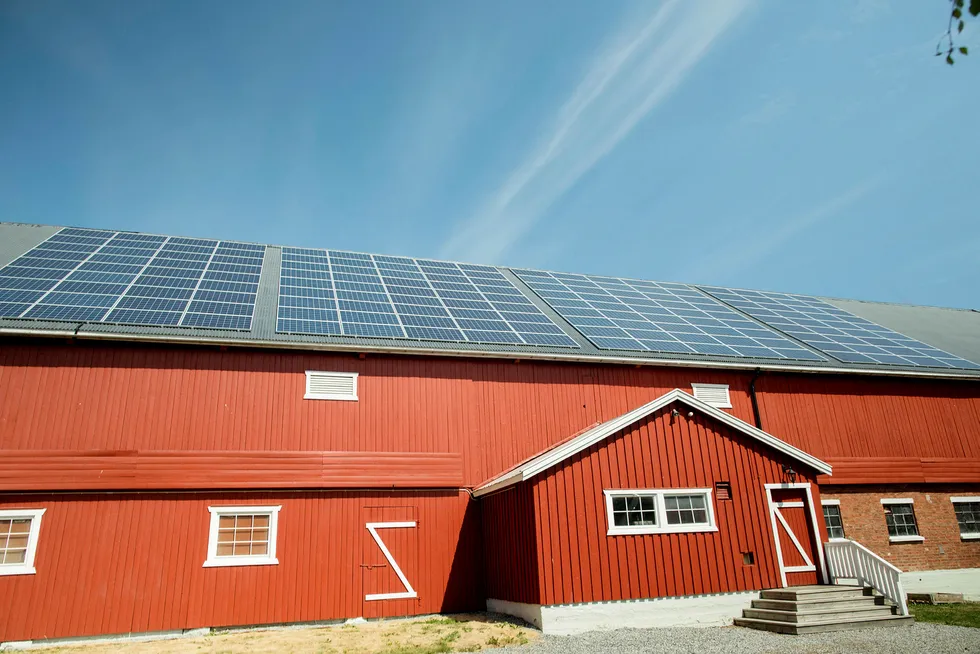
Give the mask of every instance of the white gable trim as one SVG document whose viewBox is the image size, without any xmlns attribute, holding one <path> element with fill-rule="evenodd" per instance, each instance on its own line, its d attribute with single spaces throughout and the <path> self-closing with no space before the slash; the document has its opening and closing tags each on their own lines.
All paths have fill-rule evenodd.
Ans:
<svg viewBox="0 0 980 654">
<path fill-rule="evenodd" d="M 750 437 L 805 464 L 823 474 L 832 474 L 832 469 L 829 464 L 765 432 L 742 420 L 708 404 L 679 389 L 675 389 L 634 410 L 601 424 L 573 439 L 528 461 L 516 468 L 494 479 L 474 490 L 473 495 L 479 497 L 528 479 L 584 450 L 676 401 L 681 402 Z"/>
</svg>

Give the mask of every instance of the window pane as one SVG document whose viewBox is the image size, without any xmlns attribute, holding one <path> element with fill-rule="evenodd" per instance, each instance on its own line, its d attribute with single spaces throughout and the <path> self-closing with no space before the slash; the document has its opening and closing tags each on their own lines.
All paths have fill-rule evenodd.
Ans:
<svg viewBox="0 0 980 654">
<path fill-rule="evenodd" d="M 232 542 L 234 539 L 235 530 L 219 530 L 218 535 L 218 543 Z"/>
<path fill-rule="evenodd" d="M 28 535 L 22 535 L 10 536 L 7 542 L 6 548 L 13 549 L 20 549 L 18 548 L 26 549 L 28 541 Z"/>
<path fill-rule="evenodd" d="M 31 519 L 21 519 L 12 521 L 11 533 L 18 534 L 25 534 L 29 533 L 30 529 Z"/>
<path fill-rule="evenodd" d="M 268 529 L 254 529 L 251 533 L 251 539 L 253 542 L 260 541 L 268 541 L 269 534 Z"/>
<path fill-rule="evenodd" d="M 954 507 L 961 535 L 975 535 L 980 534 L 980 502 L 956 502 Z"/>
<path fill-rule="evenodd" d="M 628 526 L 628 518 L 625 512 L 620 513 L 615 511 L 614 516 L 614 524 L 617 526 Z"/>
<path fill-rule="evenodd" d="M 4 558 L 4 564 L 17 564 L 24 563 L 26 559 L 26 550 L 19 549 L 17 550 L 6 550 Z"/>
<path fill-rule="evenodd" d="M 233 552 L 235 556 L 246 556 L 250 554 L 249 550 L 250 548 L 248 543 L 235 543 Z"/>
<path fill-rule="evenodd" d="M 234 528 L 235 524 L 235 516 L 231 515 L 224 515 L 219 517 L 219 529 L 227 529 Z"/>
<path fill-rule="evenodd" d="M 654 500 L 653 496 L 648 495 L 646 496 L 641 496 L 640 500 L 641 502 L 641 508 L 646 511 L 650 511 L 654 510 Z"/>
<path fill-rule="evenodd" d="M 706 496 L 702 494 L 696 495 L 670 495 L 665 498 L 665 503 L 668 525 L 709 525 L 709 520 L 707 510 Z"/>
<path fill-rule="evenodd" d="M 627 509 L 631 511 L 635 511 L 640 510 L 640 504 L 638 496 L 629 496 L 626 498 L 627 502 Z"/>
<path fill-rule="evenodd" d="M 252 515 L 240 515 L 235 517 L 237 518 L 236 524 L 236 528 L 240 529 L 245 528 L 251 528 L 252 524 Z"/>
<path fill-rule="evenodd" d="M 906 536 L 917 536 L 918 533 L 912 504 L 891 504 L 885 506 L 886 524 L 887 524 L 889 536 L 895 537 Z"/>
<path fill-rule="evenodd" d="M 257 543 L 252 545 L 252 555 L 268 555 L 268 545 L 265 543 Z"/>
<path fill-rule="evenodd" d="M 612 499 L 614 511 L 626 511 L 626 498 L 621 496 L 617 496 Z"/>
<path fill-rule="evenodd" d="M 843 538 L 845 537 L 839 505 L 823 505 L 823 512 L 826 526 L 829 538 Z"/>
<path fill-rule="evenodd" d="M 266 515 L 255 515 L 254 518 L 253 526 L 259 528 L 268 527 L 270 522 L 270 516 Z"/>
</svg>

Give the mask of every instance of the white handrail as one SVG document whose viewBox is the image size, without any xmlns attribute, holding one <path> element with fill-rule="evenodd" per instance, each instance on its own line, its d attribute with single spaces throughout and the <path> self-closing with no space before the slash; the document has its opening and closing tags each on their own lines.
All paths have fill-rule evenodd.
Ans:
<svg viewBox="0 0 980 654">
<path fill-rule="evenodd" d="M 870 586 L 897 605 L 900 615 L 909 615 L 906 595 L 901 582 L 901 570 L 859 543 L 849 540 L 842 539 L 828 542 L 824 545 L 831 582 L 835 584 L 838 579 L 856 579 L 860 584 Z"/>
</svg>

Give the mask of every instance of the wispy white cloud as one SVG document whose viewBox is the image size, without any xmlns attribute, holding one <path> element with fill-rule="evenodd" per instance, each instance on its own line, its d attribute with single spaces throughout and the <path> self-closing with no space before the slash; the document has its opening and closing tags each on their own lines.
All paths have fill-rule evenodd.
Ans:
<svg viewBox="0 0 980 654">
<path fill-rule="evenodd" d="M 750 239 L 729 243 L 723 250 L 710 253 L 697 262 L 696 274 L 686 273 L 679 278 L 699 279 L 707 281 L 722 274 L 729 276 L 733 273 L 748 268 L 762 261 L 790 241 L 814 226 L 833 219 L 850 206 L 858 202 L 882 184 L 884 178 L 881 174 L 866 180 L 832 197 L 818 206 L 773 225 L 759 226 L 751 235 Z"/>
<path fill-rule="evenodd" d="M 610 152 L 653 110 L 665 101 L 718 40 L 749 6 L 752 0 L 716 0 L 694 3 L 673 0 L 662 5 L 642 22 L 631 21 L 611 39 L 611 45 L 596 56 L 579 83 L 543 131 L 545 137 L 531 149 L 500 187 L 465 221 L 459 224 L 442 248 L 442 255 L 457 259 L 496 262 L 529 231 L 549 207 Z"/>
<path fill-rule="evenodd" d="M 738 121 L 740 125 L 764 125 L 772 123 L 790 111 L 797 103 L 795 94 L 789 90 L 775 94 L 765 94 L 760 99 L 760 104 L 740 117 Z"/>
</svg>

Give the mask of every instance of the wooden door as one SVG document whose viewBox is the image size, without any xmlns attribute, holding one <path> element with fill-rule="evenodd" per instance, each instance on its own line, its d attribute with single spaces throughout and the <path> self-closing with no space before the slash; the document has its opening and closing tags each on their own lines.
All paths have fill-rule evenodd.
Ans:
<svg viewBox="0 0 980 654">
<path fill-rule="evenodd" d="M 809 494 L 806 488 L 774 488 L 769 490 L 769 502 L 777 552 L 777 558 L 784 587 L 816 584 L 819 580 L 819 573 L 817 565 L 820 559 L 820 545 L 809 504 Z"/>
<path fill-rule="evenodd" d="M 363 608 L 364 618 L 374 618 L 412 615 L 418 612 L 418 594 L 415 588 L 419 578 L 418 561 L 418 532 L 417 509 L 413 506 L 394 507 L 364 507 L 362 511 L 362 561 L 361 565 Z"/>
</svg>

